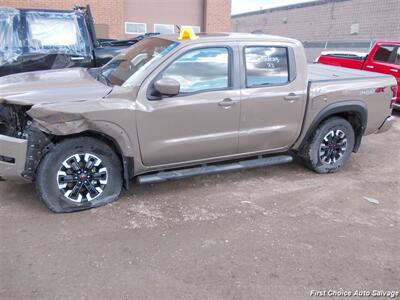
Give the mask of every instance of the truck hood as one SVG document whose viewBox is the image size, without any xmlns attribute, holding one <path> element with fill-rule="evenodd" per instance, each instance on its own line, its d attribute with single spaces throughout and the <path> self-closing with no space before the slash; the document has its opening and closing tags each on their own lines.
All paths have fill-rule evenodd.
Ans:
<svg viewBox="0 0 400 300">
<path fill-rule="evenodd" d="M 93 100 L 97 100 L 107 95 L 112 89 L 112 88 L 99 82 L 88 73 L 87 69 L 81 68 L 51 70 L 22 73 L 0 77 L 0 103 L 6 103 L 22 105 L 27 105 L 46 104 L 63 102 L 73 102 Z"/>
</svg>

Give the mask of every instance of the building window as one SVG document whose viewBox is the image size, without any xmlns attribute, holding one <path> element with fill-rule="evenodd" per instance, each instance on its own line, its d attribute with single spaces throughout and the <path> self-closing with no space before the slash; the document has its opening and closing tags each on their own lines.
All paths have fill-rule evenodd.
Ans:
<svg viewBox="0 0 400 300">
<path fill-rule="evenodd" d="M 146 27 L 146 23 L 145 23 L 126 22 L 125 23 L 125 33 L 128 34 L 143 34 L 147 32 Z"/>
<path fill-rule="evenodd" d="M 173 34 L 174 32 L 174 25 L 166 24 L 154 24 L 154 32 L 162 34 Z"/>
<path fill-rule="evenodd" d="M 201 31 L 201 27 L 199 26 L 183 25 L 181 27 L 185 26 L 186 27 L 192 27 L 194 32 L 196 33 L 200 33 Z"/>
</svg>

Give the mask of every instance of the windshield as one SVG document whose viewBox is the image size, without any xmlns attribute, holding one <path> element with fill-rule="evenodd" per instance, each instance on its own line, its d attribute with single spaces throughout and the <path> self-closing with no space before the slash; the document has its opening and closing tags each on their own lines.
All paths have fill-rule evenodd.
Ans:
<svg viewBox="0 0 400 300">
<path fill-rule="evenodd" d="M 149 38 L 137 43 L 113 59 L 107 64 L 101 68 L 101 75 L 106 78 L 107 81 L 113 85 L 122 85 L 130 79 L 131 82 L 133 75 L 137 74 L 139 70 L 142 71 L 146 69 L 155 62 L 160 59 L 172 50 L 180 44 L 180 43 L 160 38 Z"/>
</svg>

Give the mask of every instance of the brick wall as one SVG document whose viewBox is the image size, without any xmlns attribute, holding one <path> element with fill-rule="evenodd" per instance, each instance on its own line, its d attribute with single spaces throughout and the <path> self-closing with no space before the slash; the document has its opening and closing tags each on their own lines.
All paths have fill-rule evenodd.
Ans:
<svg viewBox="0 0 400 300">
<path fill-rule="evenodd" d="M 255 30 L 261 30 L 268 33 L 293 37 L 304 41 L 333 40 L 349 39 L 350 40 L 381 39 L 400 38 L 400 0 L 349 0 L 347 1 L 325 1 L 325 4 L 301 7 L 292 9 L 271 11 L 264 14 L 237 16 L 232 18 L 232 30 L 242 32 L 251 32 Z M 359 34 L 350 35 L 351 24 L 359 24 Z"/>
<path fill-rule="evenodd" d="M 261 11 L 255 14 L 244 14 L 232 17 L 232 31 L 243 32 L 252 32 L 256 30 L 271 34 L 292 37 L 305 42 L 325 44 L 325 42 L 336 41 L 340 41 L 349 44 L 348 49 L 355 50 L 369 51 L 370 42 L 378 40 L 400 40 L 400 0 L 324 0 L 302 5 L 293 6 L 291 9 L 276 9 Z M 318 46 L 305 48 L 311 61 L 324 49 Z M 357 48 L 349 43 L 355 41 L 365 41 L 365 48 Z M 351 34 L 351 28 L 353 24 L 359 24 L 359 32 L 356 34 Z M 346 47 L 338 47 L 337 44 L 328 50 L 337 49 L 347 49 Z"/>
<path fill-rule="evenodd" d="M 124 21 L 132 12 L 124 11 L 127 9 L 137 10 L 143 16 L 144 21 L 154 15 L 158 15 L 152 23 L 188 25 L 200 25 L 203 31 L 212 32 L 230 31 L 231 23 L 230 15 L 231 9 L 231 0 L 198 0 L 189 2 L 185 0 L 176 1 L 172 1 L 169 5 L 168 9 L 163 9 L 162 5 L 157 1 L 145 1 L 145 6 L 143 0 L 62 0 L 0 0 L 0 6 L 7 6 L 19 8 L 37 8 L 60 9 L 70 10 L 76 4 L 83 6 L 89 4 L 91 8 L 94 19 L 101 36 L 107 35 L 112 38 L 125 38 L 124 29 Z M 205 24 L 197 24 L 197 18 L 192 18 L 189 12 L 185 15 L 177 15 L 185 5 L 189 5 L 193 2 L 197 5 L 191 5 L 191 9 L 199 11 L 190 13 L 200 15 L 200 22 Z M 149 31 L 152 31 L 153 26 L 149 20 L 146 21 L 149 23 Z M 183 4 L 179 1 L 186 1 Z M 141 21 L 136 18 L 134 21 Z M 141 7 L 144 11 L 139 11 Z M 199 6 L 195 3 L 199 2 Z"/>
<path fill-rule="evenodd" d="M 28 1 L 20 0 L 0 0 L 0 6 L 6 6 L 18 8 L 37 8 L 60 9 L 70 10 L 76 4 L 84 6 L 84 5 L 89 4 L 91 8 L 95 23 L 103 24 L 107 24 L 109 37 L 118 38 L 124 37 L 123 28 L 123 0 L 86 0 L 82 1 L 72 0 L 32 0 Z"/>
<path fill-rule="evenodd" d="M 230 16 L 231 8 L 231 0 L 205 0 L 205 15 L 204 26 L 206 32 L 229 32 L 231 27 L 231 20 Z"/>
</svg>

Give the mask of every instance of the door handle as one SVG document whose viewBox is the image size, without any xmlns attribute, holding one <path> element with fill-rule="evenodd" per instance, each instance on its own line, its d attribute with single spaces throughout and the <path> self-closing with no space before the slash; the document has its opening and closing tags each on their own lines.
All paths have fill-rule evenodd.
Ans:
<svg viewBox="0 0 400 300">
<path fill-rule="evenodd" d="M 366 68 L 373 69 L 374 69 L 374 66 L 367 65 Z"/>
<path fill-rule="evenodd" d="M 72 56 L 69 58 L 73 61 L 80 61 L 85 59 L 85 57 L 79 56 Z"/>
<path fill-rule="evenodd" d="M 301 96 L 294 94 L 296 93 L 292 93 L 288 94 L 288 95 L 283 98 L 291 103 L 301 98 L 299 97 Z"/>
<path fill-rule="evenodd" d="M 225 98 L 225 99 L 217 104 L 220 106 L 226 108 L 228 108 L 234 105 L 235 103 L 232 99 L 228 98 Z"/>
<path fill-rule="evenodd" d="M 397 73 L 400 71 L 396 69 L 390 69 L 390 71 Z"/>
</svg>

